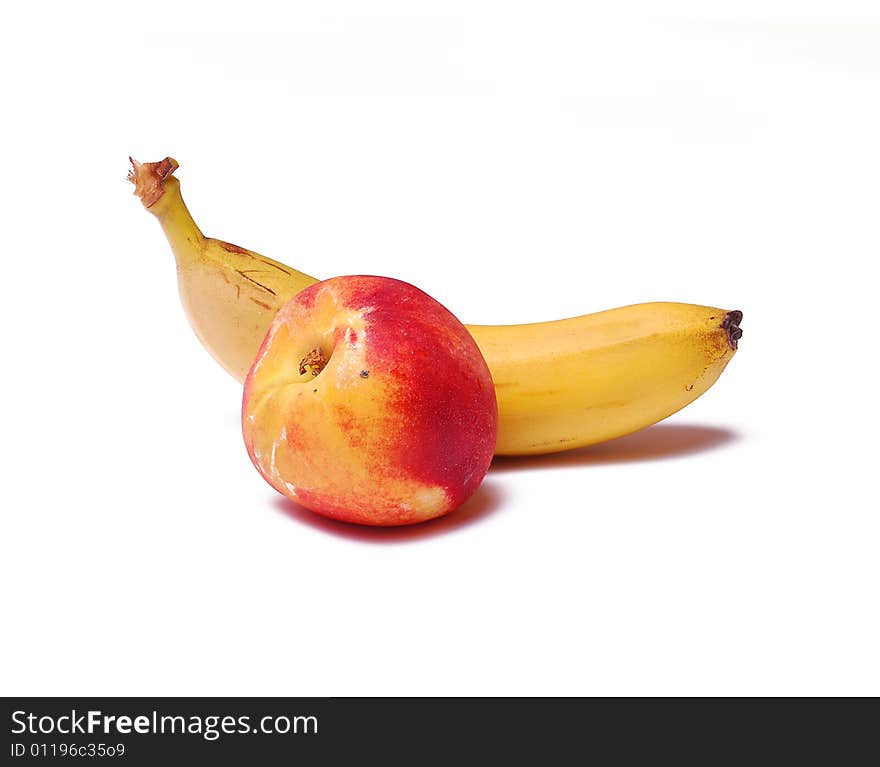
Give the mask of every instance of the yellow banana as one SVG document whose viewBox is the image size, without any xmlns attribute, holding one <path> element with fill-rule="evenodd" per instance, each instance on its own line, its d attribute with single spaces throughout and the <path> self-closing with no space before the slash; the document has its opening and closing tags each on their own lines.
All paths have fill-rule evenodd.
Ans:
<svg viewBox="0 0 880 767">
<path fill-rule="evenodd" d="M 695 305 L 657 302 L 628 306 L 558 321 L 514 326 L 468 326 L 490 368 L 496 389 L 499 411 L 498 454 L 532 454 L 552 452 L 599 442 L 630 433 L 663 419 L 692 402 L 715 382 L 736 350 L 742 313 Z"/>
<path fill-rule="evenodd" d="M 634 305 L 557 321 L 509 326 L 468 326 L 490 368 L 496 388 L 499 413 L 498 455 L 514 455 L 546 453 L 588 445 L 631 433 L 665 418 L 695 400 L 715 382 L 736 351 L 742 313 L 697 305 L 659 302 Z M 180 296 L 190 322 L 203 345 L 230 374 L 243 381 L 275 314 L 293 295 L 318 280 L 250 250 L 202 235 L 181 197 L 179 181 L 172 175 L 179 163 L 168 157 L 157 164 L 133 162 L 129 177 L 145 207 L 158 218 L 176 258 Z"/>
<path fill-rule="evenodd" d="M 170 157 L 156 163 L 139 163 L 130 157 L 132 165 L 129 177 L 145 207 L 159 219 L 176 259 L 179 295 L 192 328 L 204 346 L 224 368 L 238 380 L 243 381 L 275 314 L 293 295 L 318 280 L 252 251 L 203 235 L 183 202 L 179 182 L 172 174 L 179 164 Z"/>
</svg>

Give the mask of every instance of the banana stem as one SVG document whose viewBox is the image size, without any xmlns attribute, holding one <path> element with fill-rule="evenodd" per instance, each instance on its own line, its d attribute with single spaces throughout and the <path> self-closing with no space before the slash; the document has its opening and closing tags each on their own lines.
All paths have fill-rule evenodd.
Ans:
<svg viewBox="0 0 880 767">
<path fill-rule="evenodd" d="M 141 163 L 130 157 L 132 167 L 128 175 L 128 180 L 135 185 L 135 195 L 139 197 L 144 207 L 158 219 L 174 253 L 184 252 L 188 248 L 199 248 L 205 238 L 186 206 L 181 195 L 180 182 L 172 175 L 179 165 L 173 158 L 167 157 L 159 162 L 149 163 Z"/>
</svg>

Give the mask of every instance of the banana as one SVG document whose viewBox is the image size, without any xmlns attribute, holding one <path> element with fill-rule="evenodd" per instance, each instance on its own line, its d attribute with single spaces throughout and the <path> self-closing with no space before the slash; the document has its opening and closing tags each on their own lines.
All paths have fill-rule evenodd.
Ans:
<svg viewBox="0 0 880 767">
<path fill-rule="evenodd" d="M 686 406 L 713 385 L 737 350 L 742 312 L 689 304 L 657 302 L 632 305 L 558 321 L 506 326 L 467 325 L 485 358 L 495 382 L 499 413 L 498 455 L 541 454 L 589 445 L 628 434 L 659 421 Z M 183 200 L 178 179 L 172 175 L 179 165 L 170 157 L 156 163 L 139 163 L 132 159 L 129 178 L 146 209 L 158 218 L 176 258 L 180 298 L 196 335 L 217 361 L 240 382 L 244 380 L 275 314 L 294 294 L 319 280 L 250 250 L 202 235 Z"/>
<path fill-rule="evenodd" d="M 742 313 L 695 305 L 657 302 L 633 305 L 557 321 L 515 326 L 468 326 L 490 368 L 496 389 L 499 411 L 498 454 L 531 454 L 546 453 L 592 444 L 631 433 L 671 415 L 704 393 L 717 379 L 736 350 Z"/>
<path fill-rule="evenodd" d="M 129 157 L 132 166 L 128 177 L 145 207 L 158 218 L 175 255 L 180 298 L 192 328 L 204 346 L 224 368 L 238 380 L 243 382 L 274 315 L 294 295 L 317 280 L 270 258 L 221 240 L 204 237 L 183 202 L 179 181 L 172 175 L 179 165 L 174 159 L 168 158 L 156 163 L 140 163 Z"/>
</svg>

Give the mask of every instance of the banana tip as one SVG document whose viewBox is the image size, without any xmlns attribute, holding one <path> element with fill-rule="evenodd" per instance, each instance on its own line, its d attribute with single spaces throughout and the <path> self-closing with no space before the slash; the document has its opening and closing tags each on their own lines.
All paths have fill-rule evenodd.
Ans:
<svg viewBox="0 0 880 767">
<path fill-rule="evenodd" d="M 726 314 L 722 323 L 722 328 L 726 331 L 729 344 L 732 349 L 736 350 L 738 346 L 738 342 L 743 333 L 740 324 L 743 318 L 743 313 L 739 310 L 733 310 Z"/>
</svg>

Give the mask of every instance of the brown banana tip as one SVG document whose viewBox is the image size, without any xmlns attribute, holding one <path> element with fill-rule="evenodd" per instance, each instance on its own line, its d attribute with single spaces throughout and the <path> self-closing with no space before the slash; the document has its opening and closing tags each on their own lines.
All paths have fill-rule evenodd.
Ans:
<svg viewBox="0 0 880 767">
<path fill-rule="evenodd" d="M 140 198 L 144 206 L 148 208 L 157 202 L 165 192 L 165 183 L 179 166 L 178 162 L 171 157 L 167 157 L 158 162 L 146 163 L 141 163 L 129 156 L 131 167 L 128 173 L 128 180 L 135 185 L 134 194 Z"/>
<path fill-rule="evenodd" d="M 736 350 L 738 346 L 738 342 L 743 333 L 740 324 L 743 318 L 743 312 L 738 310 L 733 310 L 726 314 L 722 323 L 721 327 L 726 331 L 729 344 L 732 349 Z"/>
</svg>

